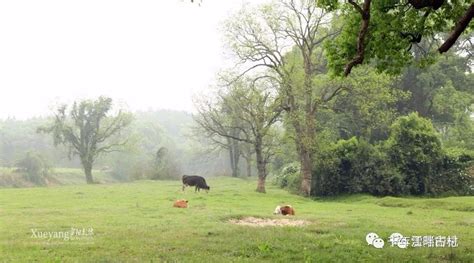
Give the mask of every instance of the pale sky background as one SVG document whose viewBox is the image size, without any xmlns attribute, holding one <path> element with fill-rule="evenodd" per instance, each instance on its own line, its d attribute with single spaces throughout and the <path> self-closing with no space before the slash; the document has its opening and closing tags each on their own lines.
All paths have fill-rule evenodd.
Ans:
<svg viewBox="0 0 474 263">
<path fill-rule="evenodd" d="M 240 0 L 204 0 L 201 5 L 191 4 L 189 0 L 83 0 L 79 1 L 59 0 L 13 0 L 15 1 L 0 1 L 0 118 L 13 117 L 20 119 L 51 114 L 52 105 L 59 103 L 69 103 L 78 98 L 90 98 L 105 95 L 126 104 L 130 110 L 169 109 L 193 111 L 192 95 L 208 87 L 213 81 L 218 70 L 224 67 L 229 58 L 224 49 L 221 27 L 222 22 L 232 11 L 236 11 L 246 1 Z M 260 0 L 252 2 L 266 2 Z"/>
</svg>

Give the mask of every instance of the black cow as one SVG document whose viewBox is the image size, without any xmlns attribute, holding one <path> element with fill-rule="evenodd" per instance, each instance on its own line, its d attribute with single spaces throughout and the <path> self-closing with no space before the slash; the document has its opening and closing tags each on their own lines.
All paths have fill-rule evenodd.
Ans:
<svg viewBox="0 0 474 263">
<path fill-rule="evenodd" d="M 203 177 L 195 175 L 183 175 L 182 179 L 183 185 L 182 189 L 184 192 L 185 187 L 188 186 L 195 186 L 195 192 L 198 191 L 200 191 L 200 189 L 204 189 L 208 191 L 210 190 L 210 188 L 206 183 L 205 179 Z"/>
</svg>

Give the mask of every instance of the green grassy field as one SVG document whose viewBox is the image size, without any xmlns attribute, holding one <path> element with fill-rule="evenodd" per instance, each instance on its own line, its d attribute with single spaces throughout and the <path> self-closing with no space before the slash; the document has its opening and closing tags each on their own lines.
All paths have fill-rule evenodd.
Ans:
<svg viewBox="0 0 474 263">
<path fill-rule="evenodd" d="M 179 262 L 413 262 L 474 262 L 474 197 L 455 197 L 436 199 L 398 198 L 389 197 L 379 198 L 361 195 L 331 199 L 312 200 L 293 195 L 269 185 L 267 194 L 255 193 L 255 181 L 229 178 L 210 178 L 211 193 L 196 193 L 190 188 L 183 194 L 179 181 L 139 181 L 134 183 L 60 186 L 46 188 L 0 189 L 0 261 L 29 262 L 111 262 L 122 261 L 145 262 L 156 261 Z M 266 218 L 283 218 L 272 214 L 275 205 L 289 203 L 297 209 L 295 219 L 307 220 L 311 224 L 301 227 L 254 227 L 229 224 L 229 219 L 250 216 Z M 458 236 L 459 248 L 406 248 L 391 247 L 387 240 L 390 234 L 398 231 L 406 236 Z M 92 235 L 73 240 L 34 237 L 31 228 L 37 233 L 67 231 L 72 228 L 93 230 Z M 385 240 L 385 247 L 380 250 L 366 244 L 365 237 L 368 232 L 375 232 Z M 172 208 L 172 202 L 178 198 L 189 199 L 189 209 Z"/>
<path fill-rule="evenodd" d="M 84 173 L 82 169 L 72 168 L 53 168 L 53 174 L 54 178 L 58 180 L 62 184 L 66 185 L 73 184 L 84 184 L 85 182 Z M 101 183 L 108 183 L 116 181 L 111 178 L 108 174 L 100 170 L 93 170 L 94 180 Z"/>
</svg>

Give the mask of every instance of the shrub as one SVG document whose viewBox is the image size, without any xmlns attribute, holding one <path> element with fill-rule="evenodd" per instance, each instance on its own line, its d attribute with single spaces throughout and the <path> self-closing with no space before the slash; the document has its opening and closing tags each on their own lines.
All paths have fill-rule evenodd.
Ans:
<svg viewBox="0 0 474 263">
<path fill-rule="evenodd" d="M 372 175 L 371 182 L 368 188 L 368 193 L 378 196 L 384 196 L 389 195 L 394 196 L 398 196 L 406 193 L 406 186 L 403 180 L 403 176 L 398 170 L 394 168 L 389 164 L 380 164 L 382 165 L 377 167 L 377 172 Z"/>
<path fill-rule="evenodd" d="M 315 168 L 312 174 L 312 182 L 311 195 L 322 196 L 330 196 L 340 194 L 341 185 L 340 172 L 339 168 L 341 163 L 340 159 L 336 156 L 332 150 L 335 147 L 334 144 L 332 148 L 327 148 L 323 151 L 319 152 L 315 164 Z"/>
<path fill-rule="evenodd" d="M 18 167 L 18 171 L 24 174 L 25 179 L 35 184 L 44 184 L 51 171 L 51 167 L 48 162 L 44 157 L 37 153 L 33 152 L 27 152 L 25 156 L 16 163 L 17 167 Z"/>
<path fill-rule="evenodd" d="M 281 188 L 294 188 L 297 181 L 300 176 L 300 164 L 295 162 L 294 162 L 283 166 L 283 167 L 280 172 L 276 176 L 273 182 Z"/>
<path fill-rule="evenodd" d="M 302 181 L 301 173 L 299 171 L 296 173 L 290 174 L 287 178 L 288 184 L 287 188 L 291 191 L 289 192 L 298 193 L 300 192 L 300 188 Z"/>
<path fill-rule="evenodd" d="M 417 195 L 439 195 L 448 193 L 451 194 L 469 194 L 472 183 L 472 177 L 468 176 L 467 171 L 468 166 L 472 164 L 473 156 L 470 152 L 460 149 L 451 149 L 447 150 L 443 149 L 439 136 L 433 127 L 430 120 L 420 117 L 415 112 L 405 117 L 401 117 L 392 125 L 390 138 L 386 142 L 387 152 L 391 163 L 403 176 L 407 193 Z"/>
<path fill-rule="evenodd" d="M 398 118 L 391 127 L 391 133 L 389 138 L 386 142 L 387 152 L 390 163 L 400 171 L 404 176 L 404 180 L 409 193 L 416 195 L 431 193 L 433 184 L 436 184 L 434 177 L 439 171 L 440 166 L 443 159 L 443 151 L 441 146 L 441 142 L 433 126 L 429 120 L 418 116 L 417 112 L 410 115 Z"/>
<path fill-rule="evenodd" d="M 400 187 L 398 174 L 385 165 L 385 156 L 378 148 L 364 140 L 353 137 L 347 140 L 340 140 L 331 147 L 320 153 L 317 159 L 313 177 L 313 195 L 326 196 L 348 193 L 370 193 L 378 195 L 389 194 L 395 194 Z"/>
<path fill-rule="evenodd" d="M 434 174 L 433 178 L 434 184 L 432 185 L 431 194 L 437 195 L 445 193 L 463 195 L 473 194 L 474 178 L 469 173 L 469 169 L 474 165 L 474 153 L 460 149 L 449 149 L 443 157 L 441 165 L 439 168 L 439 172 Z"/>
</svg>

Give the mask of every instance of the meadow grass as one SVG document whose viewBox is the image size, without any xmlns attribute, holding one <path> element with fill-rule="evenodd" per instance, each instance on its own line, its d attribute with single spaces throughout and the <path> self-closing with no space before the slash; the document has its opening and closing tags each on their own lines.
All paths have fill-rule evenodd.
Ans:
<svg viewBox="0 0 474 263">
<path fill-rule="evenodd" d="M 85 180 L 85 176 L 83 170 L 76 168 L 54 168 L 52 172 L 54 178 L 58 180 L 62 184 L 66 185 L 73 184 L 84 184 Z M 95 169 L 92 171 L 94 180 L 101 183 L 108 183 L 116 181 L 111 178 L 108 174 L 100 170 Z"/>
<path fill-rule="evenodd" d="M 362 195 L 313 200 L 290 194 L 269 184 L 265 195 L 255 192 L 256 181 L 220 177 L 207 179 L 212 191 L 196 193 L 188 188 L 183 194 L 180 181 L 138 181 L 133 183 L 59 186 L 46 188 L 0 189 L 0 261 L 11 262 L 114 262 L 118 261 L 149 262 L 369 262 L 474 262 L 474 197 L 453 197 L 436 199 L 418 198 L 398 198 L 392 197 L 378 198 Z M 296 210 L 295 219 L 307 220 L 311 224 L 301 227 L 253 227 L 230 224 L 229 219 L 250 216 L 268 218 L 280 218 L 271 214 L 277 204 L 291 204 Z M 387 240 L 390 234 L 398 231 L 406 236 L 458 236 L 459 248 L 406 248 L 391 247 Z M 67 231 L 72 228 L 93 228 L 93 235 L 75 240 L 33 238 L 31 229 L 38 231 Z M 365 235 L 370 232 L 375 232 L 386 241 L 385 247 L 379 250 L 365 243 Z M 172 208 L 173 201 L 181 198 L 189 199 L 189 209 Z"/>
<path fill-rule="evenodd" d="M 85 183 L 85 177 L 84 173 L 82 169 L 74 168 L 53 168 L 50 172 L 48 179 L 48 185 L 79 185 Z M 24 174 L 21 172 L 17 172 L 17 167 L 0 167 L 0 188 L 11 188 L 34 187 L 38 185 L 36 185 L 25 178 Z M 95 181 L 99 183 L 110 183 L 117 182 L 117 180 L 111 177 L 110 173 L 105 172 L 101 170 L 93 170 L 93 176 Z"/>
</svg>

